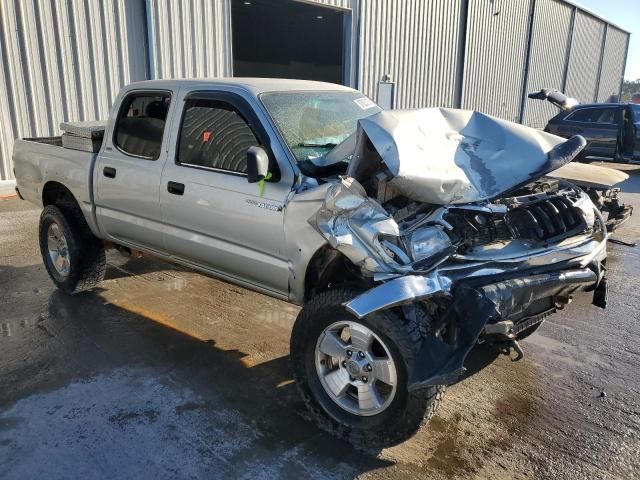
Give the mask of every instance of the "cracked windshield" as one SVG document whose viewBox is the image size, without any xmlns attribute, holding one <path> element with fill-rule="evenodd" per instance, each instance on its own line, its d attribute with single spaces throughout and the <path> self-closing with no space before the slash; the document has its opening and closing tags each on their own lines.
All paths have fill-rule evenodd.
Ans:
<svg viewBox="0 0 640 480">
<path fill-rule="evenodd" d="M 343 158 L 338 158 L 326 163 L 321 161 L 330 151 L 350 137 L 356 130 L 358 120 L 380 112 L 381 108 L 367 97 L 358 92 L 337 92 L 271 93 L 261 95 L 261 100 L 275 121 L 297 161 L 300 168 L 305 175 L 317 176 L 321 169 L 323 174 L 329 173 L 326 168 L 337 171 L 345 169 L 351 156 L 351 151 Z"/>
</svg>

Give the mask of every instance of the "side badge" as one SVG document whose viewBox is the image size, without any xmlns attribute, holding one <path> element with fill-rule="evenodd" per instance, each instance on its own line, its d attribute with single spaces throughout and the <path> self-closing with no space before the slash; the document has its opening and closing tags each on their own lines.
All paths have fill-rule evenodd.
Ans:
<svg viewBox="0 0 640 480">
<path fill-rule="evenodd" d="M 272 204 L 264 202 L 257 201 L 253 199 L 247 199 L 246 202 L 251 205 L 257 206 L 257 207 L 273 211 L 277 211 L 278 212 L 283 210 L 283 207 L 280 205 Z"/>
</svg>

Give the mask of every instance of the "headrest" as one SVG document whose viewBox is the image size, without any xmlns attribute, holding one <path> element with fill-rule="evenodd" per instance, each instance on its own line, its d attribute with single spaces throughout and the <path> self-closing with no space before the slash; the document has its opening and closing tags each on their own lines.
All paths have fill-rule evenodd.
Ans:
<svg viewBox="0 0 640 480">
<path fill-rule="evenodd" d="M 156 118 L 161 120 L 165 120 L 166 118 L 168 106 L 164 101 L 154 101 L 149 103 L 146 109 L 146 116 L 153 118 Z"/>
</svg>

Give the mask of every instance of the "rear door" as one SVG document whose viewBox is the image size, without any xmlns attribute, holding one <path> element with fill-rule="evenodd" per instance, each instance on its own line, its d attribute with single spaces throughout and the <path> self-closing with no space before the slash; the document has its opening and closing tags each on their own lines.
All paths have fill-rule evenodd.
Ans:
<svg viewBox="0 0 640 480">
<path fill-rule="evenodd" d="M 577 134 L 581 135 L 588 141 L 584 153 L 589 156 L 596 156 L 610 158 L 614 159 L 622 118 L 620 109 L 615 107 L 605 106 L 581 108 L 576 109 L 565 118 L 562 127 L 569 136 Z"/>
<path fill-rule="evenodd" d="M 160 180 L 166 157 L 166 124 L 171 115 L 173 91 L 134 90 L 124 93 L 116 118 L 111 118 L 109 130 L 105 134 L 105 142 L 94 172 L 94 198 L 98 223 L 102 232 L 112 240 L 124 243 L 143 246 L 159 251 L 163 250 L 161 214 L 159 199 Z"/>
<path fill-rule="evenodd" d="M 292 187 L 293 177 L 286 163 L 279 165 L 270 146 L 278 143 L 265 118 L 249 104 L 249 100 L 239 94 L 221 91 L 187 93 L 181 104 L 181 122 L 178 128 L 173 128 L 175 136 L 162 177 L 160 192 L 160 201 L 165 228 L 165 241 L 168 252 L 182 259 L 206 268 L 223 277 L 283 297 L 288 295 L 289 268 L 285 250 L 283 207 Z M 250 146 L 261 145 L 271 156 L 271 181 L 265 182 L 263 190 L 258 184 L 248 184 L 246 173 L 246 152 Z"/>
</svg>

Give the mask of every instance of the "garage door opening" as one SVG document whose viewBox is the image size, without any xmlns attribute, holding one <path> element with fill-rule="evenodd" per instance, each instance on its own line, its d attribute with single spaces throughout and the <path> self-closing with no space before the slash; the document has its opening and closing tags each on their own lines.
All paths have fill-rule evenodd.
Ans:
<svg viewBox="0 0 640 480">
<path fill-rule="evenodd" d="M 232 0 L 233 76 L 293 78 L 326 81 L 336 83 L 345 83 L 344 53 L 345 49 L 345 13 L 334 9 L 288 0 Z"/>
</svg>

